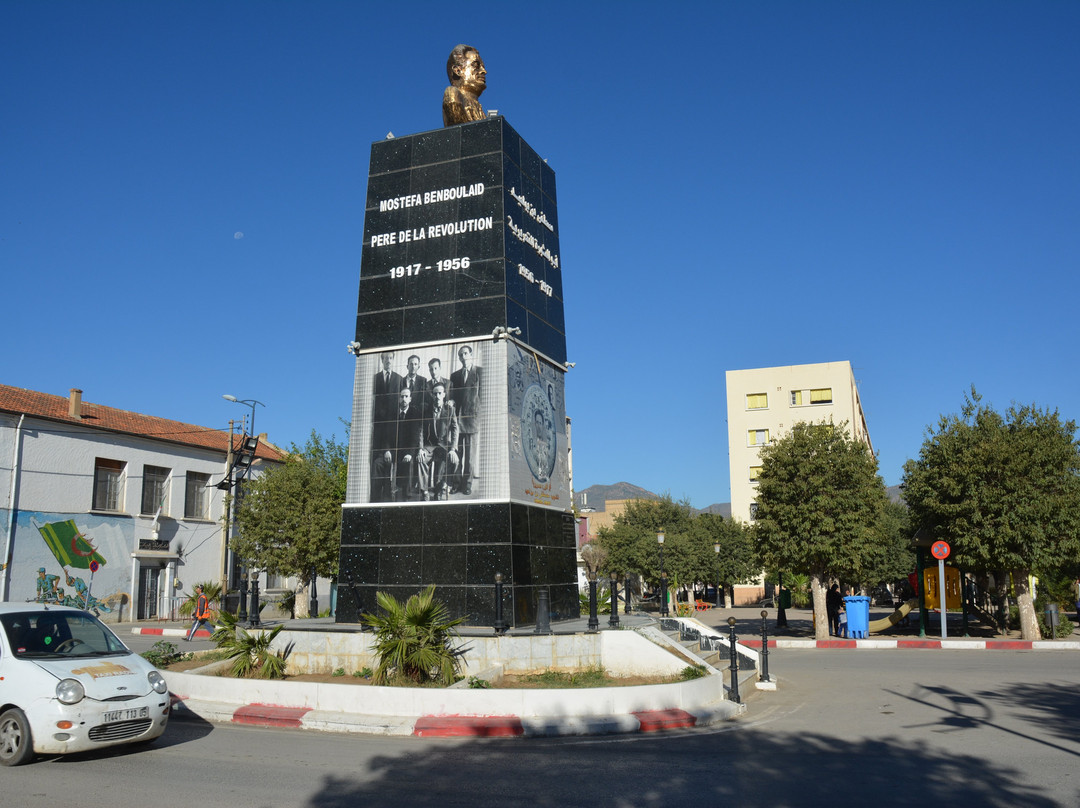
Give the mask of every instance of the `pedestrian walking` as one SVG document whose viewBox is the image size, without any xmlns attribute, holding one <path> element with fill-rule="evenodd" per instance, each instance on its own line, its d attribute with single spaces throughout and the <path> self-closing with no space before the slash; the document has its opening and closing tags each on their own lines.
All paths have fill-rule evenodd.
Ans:
<svg viewBox="0 0 1080 808">
<path fill-rule="evenodd" d="M 830 635 L 839 636 L 839 619 L 843 604 L 842 596 L 840 593 L 838 584 L 833 584 L 826 594 L 826 609 Z"/>
<path fill-rule="evenodd" d="M 191 641 L 202 624 L 206 624 L 208 630 L 213 633 L 214 627 L 211 621 L 211 612 L 208 597 L 204 594 L 202 586 L 198 585 L 195 587 L 196 593 L 196 599 L 194 613 L 194 621 L 192 626 L 184 640 Z"/>
</svg>

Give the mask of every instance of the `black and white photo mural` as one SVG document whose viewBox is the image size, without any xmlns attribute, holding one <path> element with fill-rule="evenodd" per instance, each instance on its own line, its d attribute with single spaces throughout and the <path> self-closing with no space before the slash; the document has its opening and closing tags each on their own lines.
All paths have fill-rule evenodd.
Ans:
<svg viewBox="0 0 1080 808">
<path fill-rule="evenodd" d="M 404 346 L 361 355 L 356 362 L 348 502 L 399 504 L 466 501 L 513 501 L 565 510 L 569 501 L 563 372 L 534 352 L 512 341 L 491 339 L 431 345 Z"/>
</svg>

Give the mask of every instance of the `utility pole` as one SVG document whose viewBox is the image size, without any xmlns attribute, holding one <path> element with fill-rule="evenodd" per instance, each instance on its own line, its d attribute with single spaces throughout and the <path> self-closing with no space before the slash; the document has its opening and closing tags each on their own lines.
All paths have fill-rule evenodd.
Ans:
<svg viewBox="0 0 1080 808">
<path fill-rule="evenodd" d="M 224 612 L 229 578 L 227 560 L 228 556 L 227 552 L 231 528 L 232 488 L 231 486 L 226 490 L 227 506 L 224 510 L 224 523 L 222 533 L 220 556 L 221 584 L 221 591 L 219 609 Z M 231 477 L 233 458 L 234 419 L 229 420 L 229 438 L 227 456 L 227 472 Z"/>
</svg>

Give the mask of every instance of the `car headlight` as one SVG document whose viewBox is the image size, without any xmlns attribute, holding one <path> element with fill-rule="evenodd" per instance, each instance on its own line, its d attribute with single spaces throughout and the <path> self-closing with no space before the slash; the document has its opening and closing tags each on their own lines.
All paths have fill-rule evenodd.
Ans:
<svg viewBox="0 0 1080 808">
<path fill-rule="evenodd" d="M 75 704 L 81 701 L 85 696 L 85 690 L 81 682 L 75 679 L 68 678 L 59 682 L 56 687 L 56 697 L 62 704 Z"/>
<path fill-rule="evenodd" d="M 166 681 L 162 675 L 156 670 L 152 670 L 147 675 L 149 682 L 154 691 L 160 694 L 165 694 L 168 690 L 168 686 Z"/>
</svg>

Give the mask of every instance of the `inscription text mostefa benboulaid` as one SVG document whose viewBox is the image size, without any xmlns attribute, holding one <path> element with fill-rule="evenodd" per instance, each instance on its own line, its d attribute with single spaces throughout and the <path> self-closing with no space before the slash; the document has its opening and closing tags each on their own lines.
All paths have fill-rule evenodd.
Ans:
<svg viewBox="0 0 1080 808">
<path fill-rule="evenodd" d="M 444 91 L 443 106 L 443 121 L 446 126 L 485 119 L 485 113 L 479 102 L 479 97 L 486 88 L 486 71 L 483 61 L 475 48 L 460 43 L 451 52 L 447 62 L 447 73 L 451 85 Z"/>
</svg>

